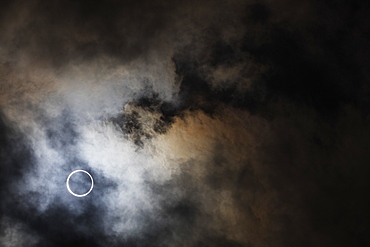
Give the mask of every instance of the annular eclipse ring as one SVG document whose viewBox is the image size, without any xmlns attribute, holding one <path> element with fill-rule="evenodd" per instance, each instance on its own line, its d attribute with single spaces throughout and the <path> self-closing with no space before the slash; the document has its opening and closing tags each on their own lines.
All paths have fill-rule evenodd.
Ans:
<svg viewBox="0 0 370 247">
<path fill-rule="evenodd" d="M 69 192 L 70 193 L 74 196 L 79 197 L 83 197 L 87 195 L 92 191 L 94 184 L 93 178 L 92 177 L 87 171 L 83 170 L 76 170 L 71 173 L 70 173 L 68 177 L 67 176 L 66 186 Z M 91 185 L 90 189 L 85 193 L 83 194 L 77 194 L 73 192 L 70 188 L 69 183 L 70 177 L 74 174 L 79 172 L 82 172 L 87 174 L 90 177 L 91 181 Z"/>
</svg>

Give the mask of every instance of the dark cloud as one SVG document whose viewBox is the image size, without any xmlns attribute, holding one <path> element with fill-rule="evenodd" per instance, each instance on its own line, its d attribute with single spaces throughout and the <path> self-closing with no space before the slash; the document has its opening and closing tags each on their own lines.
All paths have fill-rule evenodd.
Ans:
<svg viewBox="0 0 370 247">
<path fill-rule="evenodd" d="M 5 19 L 2 24 L 4 28 L 6 35 L 3 39 L 7 42 L 9 51 L 17 53 L 26 51 L 36 58 L 47 63 L 51 63 L 58 67 L 75 60 L 81 61 L 90 60 L 103 55 L 111 56 L 123 61 L 129 61 L 146 52 L 156 44 L 156 40 L 169 22 L 169 14 L 173 5 L 156 1 L 83 1 L 55 1 L 51 2 L 37 1 L 16 1 L 12 4 L 8 4 L 8 11 L 4 12 Z M 15 20 L 10 16 L 17 16 Z M 13 27 L 12 31 L 7 27 Z M 9 29 L 10 34 L 6 33 Z"/>
</svg>

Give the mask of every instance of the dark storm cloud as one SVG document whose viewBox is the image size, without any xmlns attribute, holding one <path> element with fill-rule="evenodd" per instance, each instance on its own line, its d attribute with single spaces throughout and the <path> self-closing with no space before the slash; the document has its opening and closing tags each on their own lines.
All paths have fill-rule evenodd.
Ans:
<svg viewBox="0 0 370 247">
<path fill-rule="evenodd" d="M 203 108 L 207 110 L 214 108 L 219 101 L 232 104 L 233 106 L 246 108 L 254 112 L 256 107 L 263 111 L 263 105 L 281 98 L 285 98 L 298 104 L 311 107 L 327 116 L 334 114 L 346 104 L 359 105 L 365 110 L 367 90 L 364 86 L 366 72 L 358 62 L 357 56 L 365 50 L 364 43 L 366 39 L 361 32 L 363 20 L 361 19 L 363 7 L 360 3 L 348 3 L 334 6 L 323 4 L 313 4 L 309 6 L 307 11 L 309 15 L 307 19 L 294 16 L 296 9 L 287 7 L 285 16 L 280 14 L 277 9 L 270 9 L 277 5 L 267 5 L 262 3 L 247 5 L 245 15 L 240 19 L 244 22 L 243 33 L 238 39 L 226 41 L 220 36 L 218 27 L 214 27 L 205 31 L 204 40 L 208 45 L 203 47 L 198 45 L 199 39 L 179 51 L 174 57 L 177 75 L 182 76 L 181 92 L 190 103 L 203 104 Z M 215 77 L 215 72 L 221 68 L 238 68 L 237 75 L 226 77 L 220 87 Z M 188 50 L 194 50 L 196 46 L 201 48 L 198 53 L 189 53 Z M 342 13 L 344 18 L 335 23 L 330 17 L 340 18 Z M 243 81 L 246 77 L 253 79 L 250 83 Z"/>
<path fill-rule="evenodd" d="M 311 242 L 307 245 L 314 246 L 320 242 L 327 246 L 350 245 L 355 242 L 358 246 L 366 245 L 367 242 L 361 232 L 366 228 L 362 219 L 369 217 L 368 212 L 360 210 L 368 201 L 363 195 L 364 191 L 368 191 L 368 184 L 363 183 L 362 174 L 368 174 L 368 158 L 364 151 L 369 144 L 367 140 L 368 129 L 361 117 L 361 113 L 353 109 L 347 109 L 344 117 L 336 124 L 329 123 L 319 118 L 312 122 L 309 117 L 296 113 L 293 121 L 282 120 L 274 121 L 273 128 L 278 128 L 274 132 L 276 136 L 269 139 L 264 147 L 269 156 L 261 157 L 264 168 L 273 171 L 269 176 L 269 181 L 281 196 L 280 201 L 283 205 L 297 209 L 292 215 L 286 214 L 288 221 L 284 224 L 285 228 L 281 233 L 288 235 L 297 231 L 292 228 L 297 227 L 304 230 L 309 224 L 314 231 L 306 229 L 304 239 L 283 237 L 291 243 L 284 244 L 293 246 L 312 234 Z M 347 139 L 357 138 L 356 144 Z M 357 128 L 348 128 L 350 122 Z M 363 137 L 358 136 L 358 132 L 363 133 Z M 321 237 L 314 236 L 321 233 Z M 355 147 L 353 150 L 347 146 Z M 352 115 L 348 119 L 348 114 Z"/>
<path fill-rule="evenodd" d="M 50 2 L 40 1 L 14 1 L 13 4 L 8 4 L 5 8 L 3 16 L 2 29 L 5 34 L 2 38 L 7 44 L 10 51 L 16 54 L 28 52 L 40 60 L 45 60 L 57 66 L 62 66 L 72 60 L 90 60 L 102 55 L 108 55 L 124 61 L 130 60 L 148 51 L 155 43 L 156 38 L 168 23 L 168 15 L 173 5 L 156 1 L 54 1 Z"/>
<path fill-rule="evenodd" d="M 28 146 L 26 142 L 22 136 L 14 130 L 10 128 L 8 123 L 1 113 L 0 124 L 1 165 L 1 188 L 2 198 L 6 199 L 6 194 L 11 193 L 11 189 L 12 181 L 20 179 L 22 172 L 26 169 L 32 169 L 32 167 L 27 167 L 26 163 L 29 162 L 32 166 L 32 153 Z M 3 212 L 6 208 L 6 204 L 2 204 L 1 208 Z"/>
<path fill-rule="evenodd" d="M 1 201 L 2 201 L 0 210 L 1 214 L 1 236 L 6 235 L 6 229 L 12 228 L 12 221 L 7 220 L 6 217 L 10 215 L 14 212 L 13 210 L 19 203 L 20 199 L 17 194 L 13 191 L 16 181 L 22 179 L 22 174 L 25 170 L 33 168 L 33 160 L 32 153 L 22 136 L 13 129 L 8 126 L 10 122 L 7 122 L 5 117 L 1 113 L 0 124 L 0 160 L 1 164 L 0 177 L 0 191 Z M 18 233 L 15 229 L 15 234 L 19 235 L 20 240 L 7 240 L 13 244 L 24 244 L 23 240 L 29 240 L 32 244 L 33 237 L 29 237 L 25 232 L 21 230 Z"/>
<path fill-rule="evenodd" d="M 364 36 L 367 26 L 366 3 L 359 1 L 328 2 L 290 1 L 271 2 L 221 1 L 111 1 L 8 1 L 0 8 L 1 106 L 4 110 L 0 123 L 1 171 L 0 175 L 1 215 L 0 243 L 5 245 L 66 246 L 330 246 L 365 245 L 369 218 L 366 207 L 369 185 L 367 181 L 369 157 L 366 151 L 369 146 L 368 109 L 368 38 Z M 96 186 L 89 197 L 75 198 L 64 188 L 65 178 L 76 168 L 89 170 L 96 181 Z"/>
</svg>

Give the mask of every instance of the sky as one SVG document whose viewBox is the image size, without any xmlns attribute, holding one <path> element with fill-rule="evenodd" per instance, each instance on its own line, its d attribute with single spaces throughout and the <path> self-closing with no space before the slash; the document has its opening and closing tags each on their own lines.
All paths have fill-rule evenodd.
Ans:
<svg viewBox="0 0 370 247">
<path fill-rule="evenodd" d="M 370 24 L 368 1 L 246 0 L 213 1 L 71 0 L 6 0 L 0 2 L 0 247 L 113 246 L 142 247 L 146 246 L 223 247 L 369 246 L 370 134 L 370 103 L 369 78 L 370 52 L 368 48 Z M 86 197 L 76 197 L 67 191 L 66 180 L 71 171 L 83 169 L 92 175 L 95 185 Z M 70 177 L 69 185 L 76 194 L 84 194 L 91 186 L 90 178 L 83 173 L 77 173 Z"/>
</svg>

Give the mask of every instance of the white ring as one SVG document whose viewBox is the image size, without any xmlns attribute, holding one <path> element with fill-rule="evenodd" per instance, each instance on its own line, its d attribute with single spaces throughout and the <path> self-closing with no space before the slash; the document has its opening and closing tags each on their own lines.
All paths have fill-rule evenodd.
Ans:
<svg viewBox="0 0 370 247">
<path fill-rule="evenodd" d="M 73 195 L 77 197 L 83 197 L 87 195 L 92 191 L 94 184 L 92 176 L 86 171 L 84 170 L 76 170 L 74 171 L 70 174 L 69 175 L 67 178 L 66 185 L 69 192 Z M 85 173 L 90 177 L 91 181 L 91 187 L 88 192 L 87 192 L 84 194 L 77 194 L 71 191 L 71 190 L 69 186 L 69 180 L 71 176 L 75 173 L 77 173 L 78 172 L 83 172 Z"/>
</svg>

